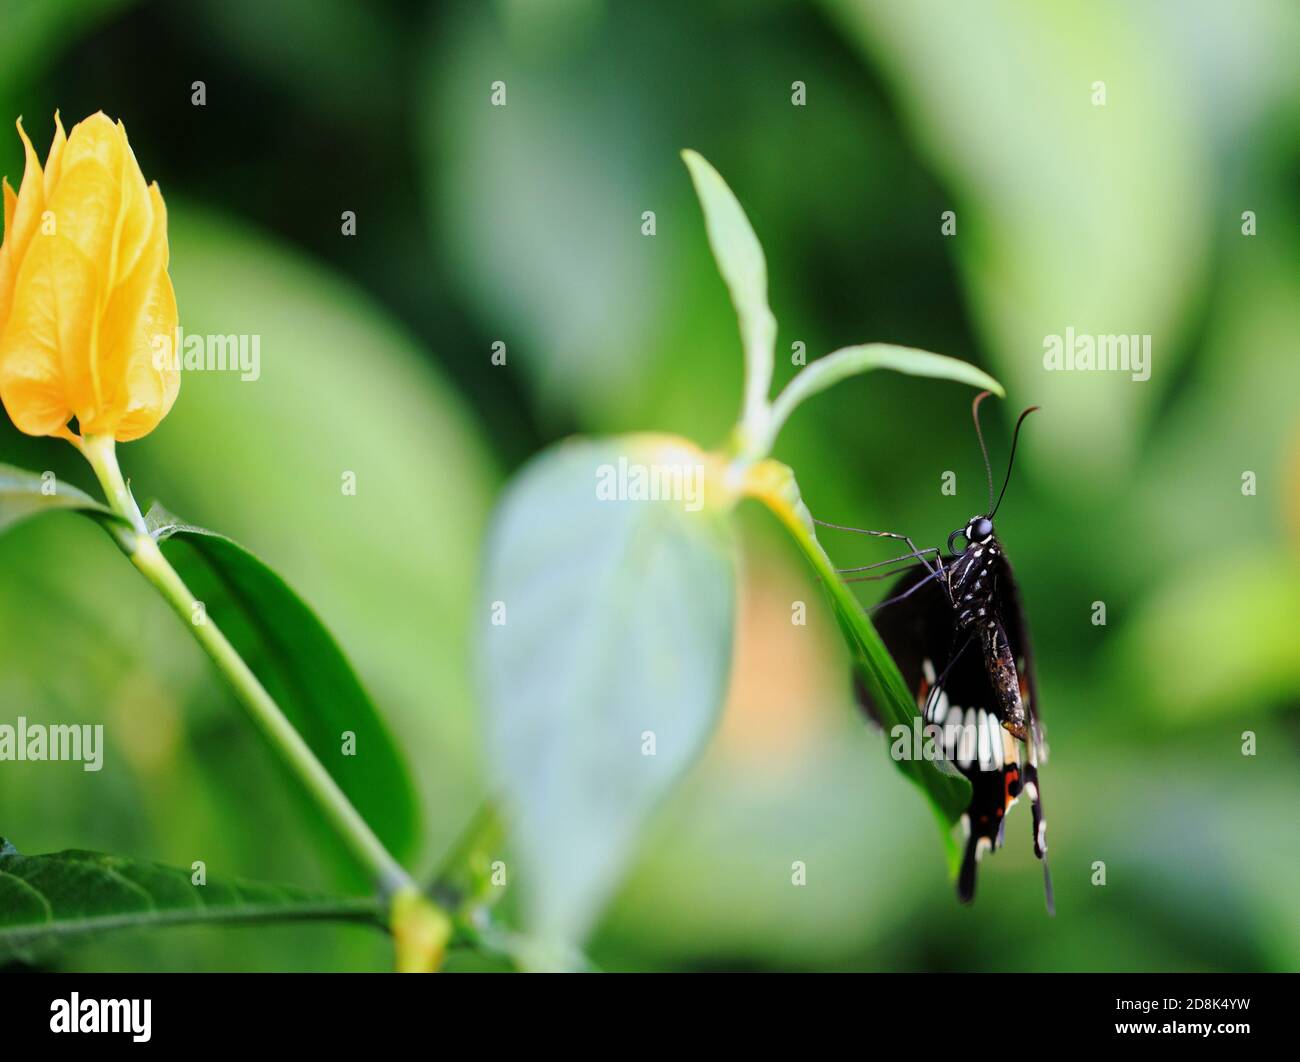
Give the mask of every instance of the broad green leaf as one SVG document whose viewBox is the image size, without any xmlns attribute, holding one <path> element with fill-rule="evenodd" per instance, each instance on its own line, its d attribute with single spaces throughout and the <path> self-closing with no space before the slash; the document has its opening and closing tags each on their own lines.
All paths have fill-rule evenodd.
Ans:
<svg viewBox="0 0 1300 1062">
<path fill-rule="evenodd" d="M 813 362 L 792 379 L 773 403 L 769 443 L 773 441 L 792 411 L 810 397 L 849 377 L 876 369 L 888 369 L 910 375 L 958 381 L 1004 396 L 1004 389 L 995 379 L 977 368 L 961 360 L 917 349 L 882 343 L 874 343 L 843 348 Z"/>
<path fill-rule="evenodd" d="M 203 885 L 192 884 L 192 871 L 77 849 L 39 856 L 23 856 L 0 837 L 0 963 L 16 960 L 29 962 L 95 934 L 116 930 L 203 924 L 251 924 L 277 921 L 326 920 L 384 924 L 379 903 L 375 898 L 326 898 L 289 886 L 213 878 Z"/>
<path fill-rule="evenodd" d="M 817 539 L 812 518 L 804 504 L 791 469 L 777 462 L 767 459 L 750 468 L 745 484 L 746 493 L 764 503 L 781 520 L 813 567 L 828 593 L 835 616 L 860 672 L 882 714 L 887 731 L 900 724 L 911 729 L 919 716 L 917 706 L 894 662 L 859 602 L 839 575 Z M 957 773 L 943 770 L 934 762 L 922 760 L 895 760 L 897 768 L 926 794 L 939 823 L 951 872 L 955 874 L 960 854 L 951 829 L 966 809 L 970 796 L 970 783 Z"/>
<path fill-rule="evenodd" d="M 909 139 L 928 161 L 956 213 L 956 235 L 948 241 L 969 293 L 973 316 L 998 374 L 1021 399 L 1052 411 L 1036 429 L 1037 445 L 1025 455 L 1068 494 L 1083 486 L 1102 492 L 1129 473 L 1144 443 L 1145 424 L 1179 374 L 1189 320 L 1195 321 L 1217 212 L 1210 200 L 1214 146 L 1196 86 L 1236 75 L 1237 61 L 1214 47 L 1187 53 L 1164 46 L 1182 21 L 1175 7 L 1134 18 L 1132 5 L 1117 3 L 1034 4 L 1011 0 L 974 4 L 930 0 L 823 0 L 823 5 L 885 84 Z M 1046 371 L 1048 337 L 1151 336 L 1150 379 L 1135 383 L 1130 372 Z M 1199 20 L 1206 39 L 1231 35 L 1239 22 L 1225 9 L 1221 22 Z M 1274 33 L 1289 33 L 1278 15 L 1265 15 L 1266 3 L 1256 13 Z M 1225 66 L 1206 70 L 1213 57 Z"/>
<path fill-rule="evenodd" d="M 341 649 L 318 618 L 278 574 L 230 538 L 181 522 L 155 505 L 145 521 L 167 557 L 208 614 L 216 622 L 366 821 L 399 860 L 410 855 L 420 840 L 419 813 L 406 768 L 388 730 Z"/>
<path fill-rule="evenodd" d="M 698 153 L 688 150 L 681 153 L 690 173 L 703 209 L 710 246 L 729 291 L 738 317 L 745 358 L 745 413 L 747 417 L 766 403 L 773 373 L 776 321 L 767 303 L 767 272 L 762 248 L 740 204 L 718 172 Z"/>
<path fill-rule="evenodd" d="M 25 519 L 42 513 L 62 510 L 79 511 L 109 525 L 121 521 L 106 506 L 74 486 L 25 470 L 6 465 L 0 465 L 0 532 Z"/>
<path fill-rule="evenodd" d="M 637 435 L 605 440 L 572 440 L 543 453 L 518 475 L 499 506 L 491 528 L 480 604 L 478 668 L 489 752 L 520 865 L 518 876 L 526 928 L 544 953 L 581 940 L 616 884 L 646 816 L 699 753 L 714 731 L 729 677 L 735 592 L 733 548 L 725 515 L 705 493 L 714 463 L 688 442 L 665 436 Z M 675 468 L 700 488 L 678 491 L 679 500 L 634 500 L 637 470 L 665 473 Z"/>
</svg>

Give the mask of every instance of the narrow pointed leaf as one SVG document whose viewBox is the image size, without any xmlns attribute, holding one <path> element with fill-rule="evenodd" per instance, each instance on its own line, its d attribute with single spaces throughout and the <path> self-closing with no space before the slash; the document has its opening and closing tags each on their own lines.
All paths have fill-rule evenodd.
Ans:
<svg viewBox="0 0 1300 1062">
<path fill-rule="evenodd" d="M 792 379 L 773 403 L 771 426 L 771 442 L 794 409 L 803 402 L 846 378 L 876 369 L 887 369 L 910 375 L 957 381 L 1004 396 L 1004 389 L 998 381 L 981 370 L 961 360 L 923 350 L 882 343 L 873 343 L 842 348 L 811 363 Z"/>
<path fill-rule="evenodd" d="M 395 743 L 344 653 L 314 612 L 275 571 L 231 539 L 180 521 L 157 506 L 150 509 L 146 524 L 181 577 L 246 662 L 376 834 L 399 860 L 412 856 L 420 839 L 419 813 L 411 782 Z M 321 826 L 321 837 L 341 854 L 341 843 Z"/>
<path fill-rule="evenodd" d="M 103 523 L 118 523 L 123 522 L 104 505 L 74 486 L 40 474 L 0 463 L 0 533 L 28 518 L 52 511 L 79 511 Z"/>
<path fill-rule="evenodd" d="M 776 321 L 768 305 L 766 264 L 762 248 L 741 206 L 724 180 L 706 160 L 696 152 L 688 150 L 682 153 L 703 209 L 710 246 L 731 296 L 739 321 L 746 363 L 745 410 L 747 414 L 766 402 L 773 373 Z"/>
</svg>

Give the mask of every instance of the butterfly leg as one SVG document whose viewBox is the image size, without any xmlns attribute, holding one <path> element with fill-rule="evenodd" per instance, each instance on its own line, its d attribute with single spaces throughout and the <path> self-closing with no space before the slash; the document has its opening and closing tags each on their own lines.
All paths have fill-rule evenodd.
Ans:
<svg viewBox="0 0 1300 1062">
<path fill-rule="evenodd" d="M 814 523 L 824 527 L 877 537 L 883 537 L 901 541 L 906 544 L 912 555 L 915 555 L 928 570 L 935 574 L 942 569 L 942 565 L 937 569 L 931 566 L 922 555 L 923 553 L 936 552 L 938 550 L 930 550 L 920 551 L 910 537 L 898 533 L 886 531 L 865 529 L 836 524 L 814 518 Z"/>
<path fill-rule="evenodd" d="M 869 611 L 873 613 L 889 605 L 902 601 L 938 577 L 938 573 L 931 573 L 915 583 L 902 593 L 871 606 Z M 866 577 L 862 579 L 846 579 L 845 582 L 865 581 L 871 577 Z"/>
<path fill-rule="evenodd" d="M 837 573 L 843 574 L 867 571 L 912 559 L 923 560 L 926 554 L 939 552 L 937 546 L 904 554 L 894 558 L 865 565 L 836 569 Z M 884 577 L 898 573 L 887 573 Z"/>
</svg>

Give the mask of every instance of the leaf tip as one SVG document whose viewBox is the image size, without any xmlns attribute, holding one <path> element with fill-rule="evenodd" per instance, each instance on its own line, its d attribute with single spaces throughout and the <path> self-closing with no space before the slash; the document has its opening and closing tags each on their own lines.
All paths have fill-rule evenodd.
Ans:
<svg viewBox="0 0 1300 1062">
<path fill-rule="evenodd" d="M 698 191 L 702 181 L 708 180 L 711 175 L 720 178 L 715 169 L 701 154 L 693 149 L 688 148 L 681 150 L 680 155 Z"/>
</svg>

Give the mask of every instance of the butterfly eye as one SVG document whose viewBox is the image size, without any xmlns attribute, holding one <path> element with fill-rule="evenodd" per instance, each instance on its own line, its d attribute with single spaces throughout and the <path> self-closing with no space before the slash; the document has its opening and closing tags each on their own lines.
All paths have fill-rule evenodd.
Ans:
<svg viewBox="0 0 1300 1062">
<path fill-rule="evenodd" d="M 984 516 L 973 523 L 973 535 L 975 539 L 982 540 L 990 536 L 993 531 L 993 522 Z"/>
</svg>

